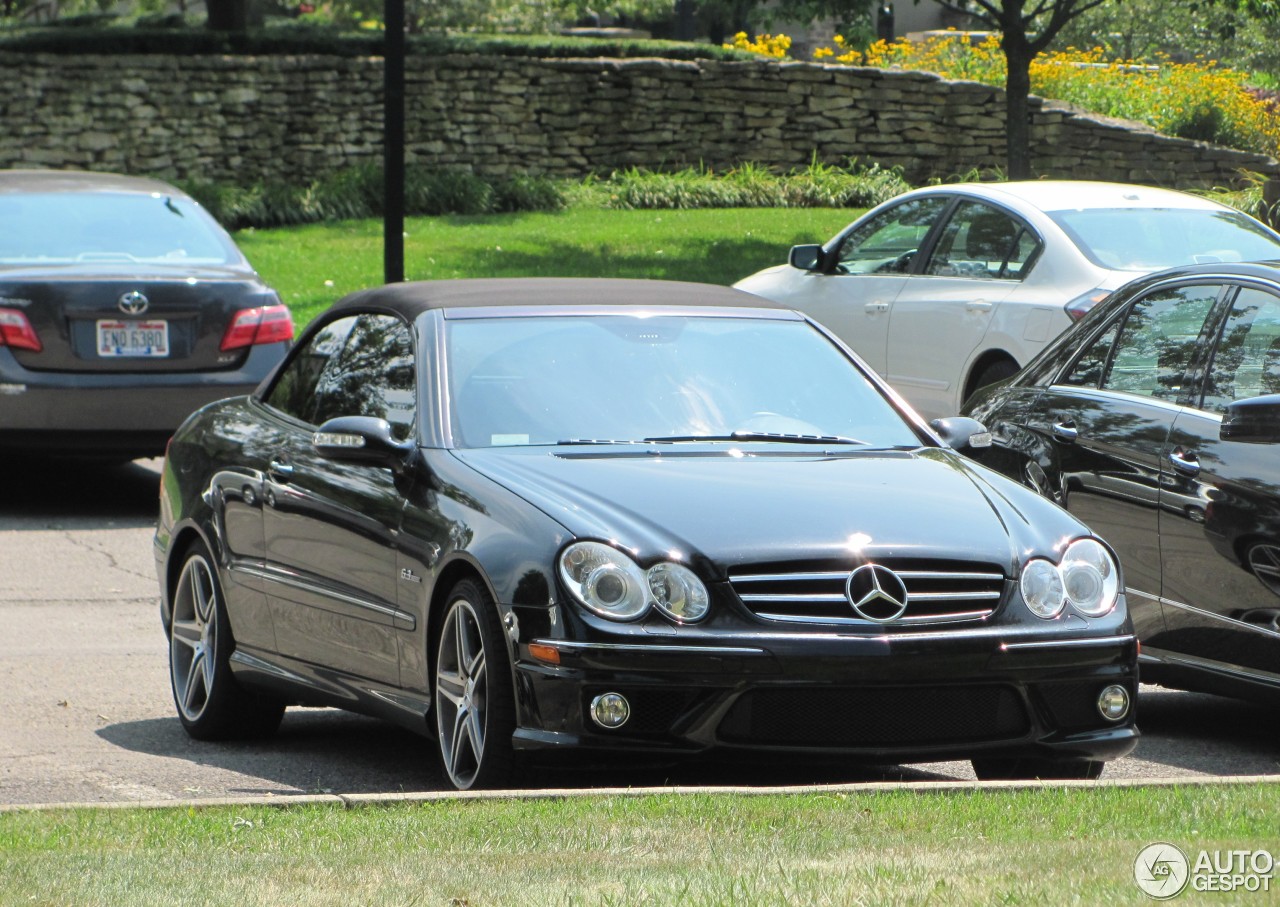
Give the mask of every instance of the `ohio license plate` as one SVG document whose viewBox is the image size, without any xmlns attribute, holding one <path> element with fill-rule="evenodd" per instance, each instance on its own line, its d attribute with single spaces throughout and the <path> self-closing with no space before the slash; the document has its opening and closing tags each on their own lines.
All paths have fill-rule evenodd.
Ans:
<svg viewBox="0 0 1280 907">
<path fill-rule="evenodd" d="M 97 350 L 100 357 L 169 357 L 168 322 L 163 320 L 141 321 L 116 321 L 98 320 L 97 325 Z"/>
</svg>

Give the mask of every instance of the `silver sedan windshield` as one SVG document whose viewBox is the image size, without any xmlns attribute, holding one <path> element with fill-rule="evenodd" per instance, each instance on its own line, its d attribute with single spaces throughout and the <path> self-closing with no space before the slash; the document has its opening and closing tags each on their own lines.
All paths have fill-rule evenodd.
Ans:
<svg viewBox="0 0 1280 907">
<path fill-rule="evenodd" d="M 1280 258 L 1280 241 L 1256 221 L 1238 212 L 1192 209 L 1095 208 L 1046 212 L 1095 264 L 1111 269 L 1148 271 L 1181 265 L 1204 263 L 1272 260 Z"/>
</svg>

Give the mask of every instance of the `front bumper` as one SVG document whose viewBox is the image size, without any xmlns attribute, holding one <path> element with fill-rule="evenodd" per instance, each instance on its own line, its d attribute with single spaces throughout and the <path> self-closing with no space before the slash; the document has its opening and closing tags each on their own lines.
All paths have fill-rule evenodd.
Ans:
<svg viewBox="0 0 1280 907">
<path fill-rule="evenodd" d="M 867 761 L 922 762 L 960 759 L 1037 757 L 1108 760 L 1131 752 L 1138 738 L 1132 709 L 1118 722 L 1103 717 L 1096 704 L 1103 687 L 1123 685 L 1134 703 L 1137 691 L 1136 640 L 1133 635 L 1013 638 L 990 627 L 980 630 L 876 636 L 800 634 L 751 635 L 747 640 L 697 644 L 530 640 L 541 659 L 521 645 L 516 672 L 519 721 L 514 745 L 527 751 L 585 748 L 653 754 L 702 752 L 715 749 L 840 755 Z M 590 719 L 590 702 L 607 691 L 622 694 L 632 710 L 623 726 L 608 731 Z M 560 663 L 547 663 L 550 649 Z"/>
</svg>

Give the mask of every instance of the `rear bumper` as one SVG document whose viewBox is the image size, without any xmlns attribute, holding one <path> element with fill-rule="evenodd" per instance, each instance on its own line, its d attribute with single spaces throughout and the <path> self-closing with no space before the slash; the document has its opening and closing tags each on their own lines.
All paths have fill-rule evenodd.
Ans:
<svg viewBox="0 0 1280 907">
<path fill-rule="evenodd" d="M 1111 760 L 1132 751 L 1139 736 L 1132 711 L 1118 722 L 1105 719 L 1096 707 L 1100 692 L 1112 684 L 1126 688 L 1132 704 L 1137 699 L 1136 642 L 1131 634 L 1103 638 L 1058 639 L 1024 647 L 987 640 L 894 652 L 888 646 L 873 656 L 865 640 L 826 640 L 818 644 L 759 637 L 719 646 L 626 646 L 539 642 L 559 648 L 561 663 L 554 666 L 523 657 L 517 667 L 518 700 L 522 707 L 514 745 L 532 752 L 582 747 L 640 754 L 687 753 L 715 750 L 826 754 L 867 761 L 922 762 L 989 757 Z M 622 694 L 632 706 L 626 724 L 609 731 L 590 719 L 591 700 L 608 691 Z"/>
<path fill-rule="evenodd" d="M 252 348 L 242 367 L 224 372 L 82 373 L 29 371 L 19 366 L 8 349 L 0 348 L 0 441 L 0 450 L 81 453 L 131 453 L 148 456 L 163 452 L 165 442 L 190 413 L 215 400 L 251 393 L 283 357 L 288 345 L 281 343 Z"/>
</svg>

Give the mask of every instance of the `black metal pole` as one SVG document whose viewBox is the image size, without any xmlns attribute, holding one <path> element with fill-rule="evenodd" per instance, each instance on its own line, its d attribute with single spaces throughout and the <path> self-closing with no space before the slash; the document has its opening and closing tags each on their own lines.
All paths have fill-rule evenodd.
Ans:
<svg viewBox="0 0 1280 907">
<path fill-rule="evenodd" d="M 404 254 L 405 112 L 404 64 L 405 56 L 405 0 L 385 0 L 384 104 L 384 279 L 386 283 L 402 282 L 405 278 Z"/>
</svg>

